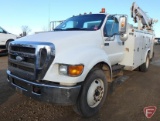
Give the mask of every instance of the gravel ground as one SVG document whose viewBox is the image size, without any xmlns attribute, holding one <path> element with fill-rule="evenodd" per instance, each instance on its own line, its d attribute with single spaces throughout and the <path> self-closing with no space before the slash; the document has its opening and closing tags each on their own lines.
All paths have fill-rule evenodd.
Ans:
<svg viewBox="0 0 160 121">
<path fill-rule="evenodd" d="M 109 93 L 104 105 L 98 114 L 90 118 L 83 118 L 78 115 L 73 111 L 71 106 L 60 106 L 37 101 L 29 98 L 22 95 L 18 94 L 7 85 L 6 78 L 7 60 L 7 56 L 1 56 L 0 59 L 0 117 L 0 121 L 58 121 L 56 120 L 63 121 L 101 121 L 156 121 L 160 121 L 160 93 L 159 95 L 160 89 L 160 72 L 159 74 L 160 68 L 160 46 L 156 45 L 155 48 L 155 57 L 151 64 L 148 72 L 144 73 L 138 71 L 128 72 L 126 70 L 125 74 L 128 78 L 124 83 L 118 84 L 112 93 Z M 143 108 L 147 106 L 157 106 L 157 111 L 151 119 L 147 119 L 144 115 Z"/>
</svg>

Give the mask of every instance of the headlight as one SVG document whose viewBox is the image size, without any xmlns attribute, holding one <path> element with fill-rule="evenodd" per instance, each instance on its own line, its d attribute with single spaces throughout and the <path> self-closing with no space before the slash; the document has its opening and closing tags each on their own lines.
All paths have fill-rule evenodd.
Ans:
<svg viewBox="0 0 160 121">
<path fill-rule="evenodd" d="M 60 74 L 67 75 L 68 72 L 67 65 L 61 65 L 60 64 L 59 69 Z"/>
<path fill-rule="evenodd" d="M 71 76 L 78 76 L 82 74 L 84 67 L 82 64 L 78 65 L 66 65 L 60 64 L 59 66 L 59 70 L 60 74 Z"/>
</svg>

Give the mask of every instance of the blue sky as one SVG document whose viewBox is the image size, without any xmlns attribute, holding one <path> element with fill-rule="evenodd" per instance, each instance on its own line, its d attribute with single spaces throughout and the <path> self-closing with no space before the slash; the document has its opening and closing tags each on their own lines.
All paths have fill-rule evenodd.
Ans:
<svg viewBox="0 0 160 121">
<path fill-rule="evenodd" d="M 54 20 L 63 20 L 72 16 L 75 15 L 86 12 L 87 13 L 91 12 L 94 13 L 98 13 L 101 9 L 102 8 L 106 8 L 107 13 L 114 14 L 127 14 L 129 19 L 129 23 L 133 24 L 133 20 L 130 16 L 130 8 L 132 4 L 134 1 L 146 12 L 147 12 L 150 17 L 160 20 L 160 1 L 158 0 L 152 0 L 154 1 L 148 0 L 0 0 L 1 5 L 0 16 L 0 26 L 12 33 L 17 34 L 17 35 L 21 33 L 21 26 L 26 25 L 31 29 L 31 33 L 33 33 L 37 31 L 42 31 L 48 29 L 48 22 Z M 154 25 L 156 36 L 160 37 L 160 21 Z"/>
</svg>

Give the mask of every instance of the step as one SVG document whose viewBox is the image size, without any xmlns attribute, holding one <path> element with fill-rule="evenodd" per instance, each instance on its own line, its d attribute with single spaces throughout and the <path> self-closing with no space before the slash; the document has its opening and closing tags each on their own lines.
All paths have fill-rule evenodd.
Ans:
<svg viewBox="0 0 160 121">
<path fill-rule="evenodd" d="M 123 71 L 124 67 L 123 65 L 115 65 L 113 66 L 112 67 L 112 76 L 113 78 L 119 76 L 123 75 Z"/>
<path fill-rule="evenodd" d="M 112 67 L 112 71 L 120 70 L 124 68 L 126 66 L 120 65 L 115 65 L 113 66 Z"/>
</svg>

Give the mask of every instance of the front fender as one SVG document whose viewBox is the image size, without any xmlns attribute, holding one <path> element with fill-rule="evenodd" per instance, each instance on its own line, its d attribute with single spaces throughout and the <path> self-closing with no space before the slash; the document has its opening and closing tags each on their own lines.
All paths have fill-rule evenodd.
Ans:
<svg viewBox="0 0 160 121">
<path fill-rule="evenodd" d="M 102 62 L 107 63 L 111 68 L 111 64 L 109 60 L 107 55 L 102 48 L 92 48 L 88 47 L 86 48 L 82 47 L 84 48 L 80 50 L 73 49 L 73 50 L 56 55 L 54 62 L 51 65 L 44 78 L 46 80 L 53 80 L 57 82 L 70 83 L 76 83 L 84 81 L 87 75 L 90 71 L 97 63 Z M 71 77 L 63 75 L 60 75 L 58 71 L 59 67 L 58 67 L 59 65 L 57 64 L 68 64 L 72 65 L 83 64 L 84 66 L 84 70 L 82 74 L 80 76 L 76 77 Z"/>
</svg>

